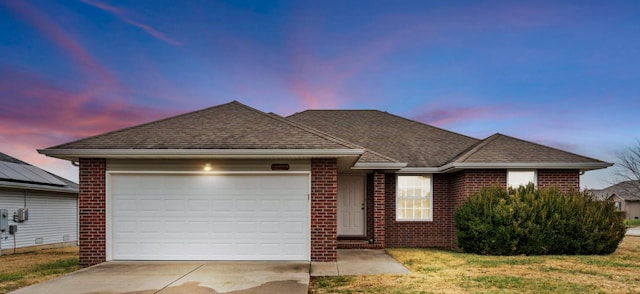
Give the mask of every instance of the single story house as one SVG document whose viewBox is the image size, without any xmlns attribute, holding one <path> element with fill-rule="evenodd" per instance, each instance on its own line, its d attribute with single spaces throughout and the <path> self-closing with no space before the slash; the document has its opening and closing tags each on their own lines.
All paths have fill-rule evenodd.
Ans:
<svg viewBox="0 0 640 294">
<path fill-rule="evenodd" d="M 480 140 L 376 110 L 308 110 L 285 118 L 272 113 L 266 113 L 234 101 L 229 103 L 40 150 L 42 154 L 80 163 L 80 262 L 83 267 L 109 260 L 291 260 L 336 261 L 337 248 L 383 248 L 389 246 L 410 246 L 451 248 L 455 246 L 454 210 L 472 193 L 487 185 L 517 185 L 533 182 L 539 187 L 556 186 L 563 190 L 579 189 L 579 175 L 585 171 L 609 167 L 610 163 L 498 134 Z"/>
<path fill-rule="evenodd" d="M 0 152 L 0 214 L 0 218 L 4 218 L 0 223 L 0 253 L 24 252 L 39 249 L 77 245 L 78 235 L 78 184 Z"/>
<path fill-rule="evenodd" d="M 624 181 L 600 190 L 590 190 L 600 199 L 614 201 L 617 210 L 624 211 L 627 219 L 640 219 L 640 181 Z"/>
</svg>

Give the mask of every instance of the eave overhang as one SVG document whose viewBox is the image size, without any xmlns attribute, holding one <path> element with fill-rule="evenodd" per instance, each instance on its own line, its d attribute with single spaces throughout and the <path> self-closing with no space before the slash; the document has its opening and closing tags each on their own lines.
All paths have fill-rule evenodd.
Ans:
<svg viewBox="0 0 640 294">
<path fill-rule="evenodd" d="M 502 162 L 486 163 L 479 163 L 455 162 L 453 163 L 449 163 L 439 167 L 406 167 L 401 169 L 396 173 L 444 173 L 453 172 L 466 169 L 577 169 L 581 171 L 586 171 L 606 168 L 612 166 L 614 163 L 602 162 L 579 163 L 573 162 L 514 162 L 506 163 Z"/>
<path fill-rule="evenodd" d="M 47 156 L 62 159 L 73 161 L 77 161 L 81 158 L 154 158 L 176 159 L 197 158 L 231 158 L 246 159 L 269 158 L 325 158 L 358 157 L 364 153 L 364 149 L 39 149 L 38 152 Z"/>
<path fill-rule="evenodd" d="M 357 163 L 350 169 L 357 170 L 398 170 L 406 167 L 408 163 L 386 162 L 376 162 L 372 163 Z"/>
<path fill-rule="evenodd" d="M 26 190 L 39 191 L 52 192 L 56 192 L 70 194 L 77 196 L 79 190 L 63 186 L 52 186 L 35 184 L 0 181 L 0 188 L 9 189 Z"/>
</svg>

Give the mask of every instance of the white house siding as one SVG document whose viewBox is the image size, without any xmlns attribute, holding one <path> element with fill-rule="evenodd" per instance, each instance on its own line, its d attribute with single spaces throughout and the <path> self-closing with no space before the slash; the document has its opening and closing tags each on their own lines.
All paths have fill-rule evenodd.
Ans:
<svg viewBox="0 0 640 294">
<path fill-rule="evenodd" d="M 15 190 L 0 189 L 0 208 L 9 210 L 9 225 L 18 225 L 18 230 L 15 236 L 16 248 L 45 245 L 67 242 L 77 242 L 78 238 L 78 221 L 77 199 L 76 195 L 71 195 L 62 193 Z M 29 209 L 29 220 L 19 223 L 13 222 L 13 213 L 19 209 L 25 207 Z M 4 234 L 9 237 L 6 239 L 2 238 L 1 243 L 2 250 L 13 249 L 14 245 L 13 235 Z"/>
</svg>

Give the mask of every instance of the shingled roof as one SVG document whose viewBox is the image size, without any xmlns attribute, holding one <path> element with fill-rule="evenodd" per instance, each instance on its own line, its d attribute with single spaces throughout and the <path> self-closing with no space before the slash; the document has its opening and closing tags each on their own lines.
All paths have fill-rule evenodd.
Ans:
<svg viewBox="0 0 640 294">
<path fill-rule="evenodd" d="M 536 163 L 540 162 L 555 163 L 582 163 L 603 162 L 596 159 L 591 158 L 550 147 L 512 137 L 497 133 L 481 141 L 481 142 L 454 160 L 455 162 L 480 163 L 492 162 L 495 163 L 511 163 L 515 162 L 528 163 Z"/>
<path fill-rule="evenodd" d="M 568 168 L 586 170 L 608 167 L 609 163 L 500 134 L 481 140 L 442 129 L 377 110 L 309 110 L 292 115 L 286 118 L 254 109 L 238 102 L 234 101 L 229 103 L 83 139 L 38 151 L 49 156 L 73 160 L 83 157 L 101 157 L 190 158 L 199 156 L 240 157 L 252 156 L 256 158 L 271 156 L 307 158 L 329 156 L 354 158 L 353 169 L 399 169 L 403 172 L 442 172 L 465 168 Z"/>
<path fill-rule="evenodd" d="M 597 190 L 590 190 L 600 199 L 606 200 L 615 195 L 621 198 L 626 201 L 634 202 L 636 201 L 640 201 L 640 181 L 624 181 L 603 189 Z"/>
<path fill-rule="evenodd" d="M 276 116 L 265 113 L 235 101 L 228 103 L 160 120 L 79 140 L 49 148 L 47 149 L 356 149 L 353 145 L 331 137 L 310 131 Z"/>
<path fill-rule="evenodd" d="M 377 152 L 407 163 L 409 167 L 429 167 L 440 166 L 448 162 L 453 158 L 480 141 L 476 139 L 387 113 L 375 110 L 309 110 L 286 117 L 288 119 L 309 126 Z"/>
<path fill-rule="evenodd" d="M 138 154 L 145 150 L 185 150 L 195 155 L 196 151 L 217 150 L 218 153 L 225 153 L 220 150 L 290 150 L 293 154 L 295 150 L 317 150 L 321 153 L 325 150 L 344 151 L 346 155 L 359 156 L 359 163 L 387 163 L 405 165 L 392 158 L 366 149 L 355 144 L 286 119 L 277 115 L 265 113 L 235 101 L 221 105 L 107 133 L 51 147 L 40 151 L 45 154 L 68 159 L 77 158 L 82 151 L 100 150 L 106 154 L 123 154 L 128 152 Z M 205 152 L 200 154 L 215 155 Z"/>
</svg>

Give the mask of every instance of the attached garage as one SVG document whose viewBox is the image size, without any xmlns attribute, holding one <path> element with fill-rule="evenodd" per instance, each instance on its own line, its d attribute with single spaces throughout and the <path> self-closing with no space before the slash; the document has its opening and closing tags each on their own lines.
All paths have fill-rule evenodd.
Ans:
<svg viewBox="0 0 640 294">
<path fill-rule="evenodd" d="M 128 173 L 108 173 L 107 207 L 109 216 L 107 222 L 107 259 L 116 260 L 310 260 L 309 207 L 310 180 L 308 172 L 294 173 L 263 172 L 259 173 L 154 173 L 132 172 Z"/>
</svg>

